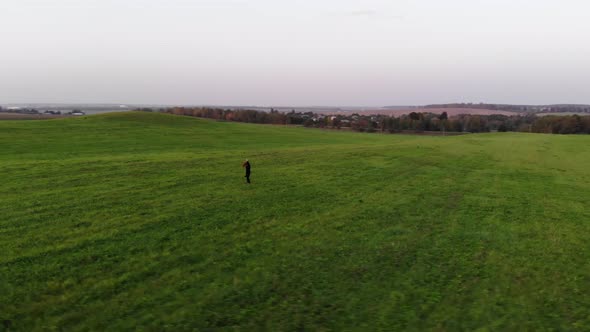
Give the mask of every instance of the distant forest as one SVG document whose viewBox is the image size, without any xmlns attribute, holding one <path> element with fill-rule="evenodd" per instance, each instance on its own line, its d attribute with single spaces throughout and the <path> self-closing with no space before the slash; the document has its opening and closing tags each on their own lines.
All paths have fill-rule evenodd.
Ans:
<svg viewBox="0 0 590 332">
<path fill-rule="evenodd" d="M 213 119 L 223 121 L 231 121 L 264 124 L 287 125 L 301 125 L 307 127 L 334 129 L 345 129 L 363 132 L 387 132 L 391 133 L 406 132 L 418 133 L 423 132 L 476 133 L 497 131 L 502 133 L 507 131 L 563 134 L 590 134 L 590 116 L 568 115 L 558 115 L 538 116 L 528 113 L 521 115 L 510 116 L 502 115 L 468 115 L 448 116 L 446 112 L 439 114 L 424 112 L 415 112 L 397 117 L 382 115 L 361 115 L 353 113 L 349 115 L 326 115 L 309 112 L 297 112 L 293 111 L 285 113 L 272 109 L 268 112 L 251 110 L 236 110 L 201 107 L 193 108 L 175 107 L 155 110 L 161 112 L 179 115 L 190 116 Z M 143 108 L 138 111 L 155 111 L 149 108 Z"/>
</svg>

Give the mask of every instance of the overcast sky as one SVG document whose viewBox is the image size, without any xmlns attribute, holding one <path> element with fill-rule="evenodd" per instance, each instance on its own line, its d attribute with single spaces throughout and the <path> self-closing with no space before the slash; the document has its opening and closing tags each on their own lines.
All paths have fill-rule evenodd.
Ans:
<svg viewBox="0 0 590 332">
<path fill-rule="evenodd" d="M 404 105 L 451 102 L 542 103 L 590 103 L 590 0 L 580 0 L 292 0 L 0 0 L 0 104 L 19 102 L 88 102 L 295 106 L 323 105 L 360 106 Z"/>
</svg>

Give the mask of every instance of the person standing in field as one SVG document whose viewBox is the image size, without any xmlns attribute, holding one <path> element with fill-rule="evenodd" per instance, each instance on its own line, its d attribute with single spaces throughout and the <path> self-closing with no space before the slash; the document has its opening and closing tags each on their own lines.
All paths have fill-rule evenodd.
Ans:
<svg viewBox="0 0 590 332">
<path fill-rule="evenodd" d="M 242 165 L 243 169 L 244 167 L 246 171 L 245 177 L 247 181 L 248 184 L 252 183 L 250 181 L 251 166 L 247 158 L 244 163 Z"/>
</svg>

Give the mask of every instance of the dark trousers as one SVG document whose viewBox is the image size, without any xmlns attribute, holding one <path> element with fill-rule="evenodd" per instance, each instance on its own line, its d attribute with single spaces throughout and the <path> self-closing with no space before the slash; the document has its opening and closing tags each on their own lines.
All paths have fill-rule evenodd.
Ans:
<svg viewBox="0 0 590 332">
<path fill-rule="evenodd" d="M 251 183 L 250 180 L 250 172 L 246 172 L 245 178 L 246 176 L 247 183 Z"/>
</svg>

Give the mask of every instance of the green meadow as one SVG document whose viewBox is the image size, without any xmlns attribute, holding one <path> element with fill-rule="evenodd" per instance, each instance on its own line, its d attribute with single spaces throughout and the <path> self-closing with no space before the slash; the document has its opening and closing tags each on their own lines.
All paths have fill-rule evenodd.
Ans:
<svg viewBox="0 0 590 332">
<path fill-rule="evenodd" d="M 15 331 L 218 331 L 464 331 L 589 331 L 590 323 L 590 136 L 495 133 L 445 137 L 369 134 L 289 127 L 232 123 L 152 113 L 121 113 L 41 121 L 0 121 L 0 330 Z M 241 162 L 248 157 L 252 165 L 252 185 L 246 184 Z"/>
</svg>

